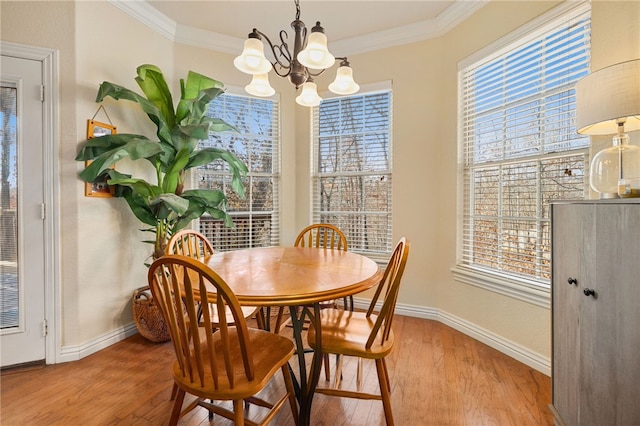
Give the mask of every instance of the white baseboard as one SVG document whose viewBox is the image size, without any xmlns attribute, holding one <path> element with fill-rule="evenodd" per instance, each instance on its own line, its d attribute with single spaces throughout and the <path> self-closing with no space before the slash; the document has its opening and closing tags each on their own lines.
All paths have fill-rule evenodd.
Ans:
<svg viewBox="0 0 640 426">
<path fill-rule="evenodd" d="M 56 361 L 58 363 L 76 361 L 99 351 L 129 337 L 137 333 L 137 329 L 135 324 L 133 322 L 129 324 L 83 344 L 74 346 L 63 346 Z"/>
<path fill-rule="evenodd" d="M 550 377 L 551 366 L 550 359 L 528 349 L 488 330 L 482 328 L 473 323 L 445 312 L 432 308 L 403 304 L 396 304 L 396 314 L 407 316 L 438 321 L 467 335 L 509 356 Z M 101 350 L 111 345 L 131 336 L 137 332 L 135 323 L 130 324 L 108 333 L 82 345 L 62 347 L 57 363 L 76 361 Z M 365 310 L 369 305 L 370 300 L 359 298 L 354 298 L 354 307 Z"/>
<path fill-rule="evenodd" d="M 397 303 L 395 314 L 438 321 L 499 351 L 548 376 L 551 374 L 551 363 L 549 358 L 544 356 L 481 327 L 473 323 L 443 311 L 432 308 Z M 354 298 L 354 305 L 356 308 L 367 309 L 369 305 L 370 301 L 366 299 Z"/>
</svg>

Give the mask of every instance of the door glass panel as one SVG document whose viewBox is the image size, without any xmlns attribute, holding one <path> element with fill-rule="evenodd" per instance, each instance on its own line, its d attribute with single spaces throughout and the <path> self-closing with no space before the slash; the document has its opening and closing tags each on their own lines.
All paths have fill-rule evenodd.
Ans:
<svg viewBox="0 0 640 426">
<path fill-rule="evenodd" d="M 19 326 L 19 302 L 17 256 L 17 163 L 17 137 L 16 133 L 17 91 L 16 87 L 7 87 L 3 85 L 0 89 L 0 119 L 2 126 L 0 130 L 1 143 L 0 150 L 0 310 L 0 329 L 14 328 Z"/>
</svg>

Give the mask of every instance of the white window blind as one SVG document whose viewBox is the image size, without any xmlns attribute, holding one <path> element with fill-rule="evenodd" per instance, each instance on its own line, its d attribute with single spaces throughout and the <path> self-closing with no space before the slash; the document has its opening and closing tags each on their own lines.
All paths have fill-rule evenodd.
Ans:
<svg viewBox="0 0 640 426">
<path fill-rule="evenodd" d="M 392 248 L 392 157 L 392 94 L 389 83 L 385 89 L 367 92 L 365 88 L 356 95 L 324 100 L 313 112 L 313 222 L 334 224 L 346 234 L 349 250 L 385 260 Z"/>
<path fill-rule="evenodd" d="M 460 141 L 462 150 L 464 198 L 460 262 L 463 266 L 548 286 L 550 278 L 550 233 L 549 206 L 552 201 L 584 198 L 587 180 L 589 138 L 577 134 L 575 126 L 575 98 L 574 83 L 589 72 L 590 52 L 590 11 L 586 8 L 579 8 L 554 18 L 499 50 L 460 70 L 459 99 L 461 123 Z"/>
<path fill-rule="evenodd" d="M 231 189 L 231 175 L 226 164 L 219 162 L 198 168 L 197 177 L 199 187 L 223 190 L 229 199 L 228 212 L 233 218 L 235 227 L 227 229 L 221 221 L 204 215 L 199 221 L 199 230 L 208 237 L 216 250 L 224 251 L 245 248 L 273 246 L 279 244 L 280 224 L 279 204 L 280 194 L 280 123 L 279 102 L 269 99 L 261 99 L 226 93 L 214 100 L 209 106 L 209 116 L 220 118 L 239 129 L 240 133 L 227 132 L 220 134 L 211 134 L 208 141 L 201 141 L 201 147 L 207 146 L 228 149 L 245 162 L 249 170 L 246 182 L 246 197 L 243 201 Z"/>
</svg>

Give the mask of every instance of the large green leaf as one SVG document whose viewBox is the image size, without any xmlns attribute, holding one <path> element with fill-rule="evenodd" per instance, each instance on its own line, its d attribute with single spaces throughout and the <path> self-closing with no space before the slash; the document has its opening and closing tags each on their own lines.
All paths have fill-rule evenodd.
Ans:
<svg viewBox="0 0 640 426">
<path fill-rule="evenodd" d="M 189 201 L 181 197 L 174 194 L 168 194 L 164 193 L 150 201 L 150 205 L 151 209 L 156 211 L 156 215 L 161 218 L 168 218 L 171 213 L 175 213 L 177 217 L 184 215 L 187 211 L 189 206 Z"/>
<path fill-rule="evenodd" d="M 117 84 L 107 82 L 103 82 L 99 88 L 98 94 L 96 98 L 96 102 L 102 102 L 104 98 L 108 96 L 118 100 L 124 99 L 136 102 L 140 105 L 142 109 L 157 126 L 157 134 L 160 140 L 171 143 L 171 126 L 167 123 L 161 110 L 157 108 L 154 104 L 138 94 Z"/>
<path fill-rule="evenodd" d="M 181 99 L 176 110 L 176 123 L 181 125 L 198 124 L 204 116 L 207 110 L 208 105 L 211 101 L 224 92 L 224 89 L 220 87 L 207 87 L 204 81 L 199 85 L 200 91 L 194 96 L 186 96 Z M 184 89 L 189 93 L 192 94 L 188 89 Z"/>
<path fill-rule="evenodd" d="M 92 162 L 79 174 L 80 178 L 88 182 L 92 182 L 106 170 L 124 158 L 129 158 L 133 160 L 142 159 L 149 159 L 163 151 L 158 143 L 149 140 L 143 137 L 135 137 L 121 140 L 126 142 L 123 145 L 113 144 L 114 147 L 93 158 Z M 83 148 L 76 159 L 82 159 L 88 156 L 87 152 L 94 153 L 91 147 L 86 153 Z M 88 139 L 87 144 L 97 139 L 102 139 L 108 136 L 104 136 L 96 139 Z M 126 135 L 117 135 L 120 136 L 128 136 Z M 100 150 L 104 149 L 101 146 Z"/>
<path fill-rule="evenodd" d="M 191 157 L 189 162 L 185 167 L 185 169 L 205 165 L 217 160 L 224 160 L 229 166 L 230 170 L 232 173 L 232 189 L 241 197 L 245 197 L 245 190 L 242 178 L 247 175 L 248 170 L 247 165 L 231 152 L 220 148 L 204 148 L 194 153 Z"/>
<path fill-rule="evenodd" d="M 163 191 L 169 193 L 174 193 L 180 181 L 180 175 L 189 160 L 189 151 L 186 149 L 181 149 L 176 155 L 173 164 L 170 165 L 165 174 L 163 185 Z"/>
<path fill-rule="evenodd" d="M 134 215 L 142 222 L 155 228 L 157 224 L 157 219 L 149 207 L 145 198 L 134 192 L 131 188 L 125 187 L 123 190 L 122 195 L 125 199 Z"/>
<path fill-rule="evenodd" d="M 110 185 L 118 185 L 125 186 L 131 188 L 133 192 L 147 199 L 155 197 L 162 193 L 161 188 L 155 185 L 150 184 L 146 180 L 138 178 L 115 178 L 111 179 L 106 182 Z"/>
<path fill-rule="evenodd" d="M 183 192 L 182 197 L 189 200 L 196 200 L 204 205 L 210 206 L 217 207 L 225 203 L 227 198 L 223 192 L 219 190 L 205 189 L 196 189 L 192 190 L 187 190 Z"/>
<path fill-rule="evenodd" d="M 148 100 L 160 110 L 169 128 L 175 127 L 175 115 L 172 97 L 169 89 L 161 70 L 157 66 L 146 64 L 137 68 L 138 77 L 135 79 L 139 86 L 145 94 Z"/>
<path fill-rule="evenodd" d="M 128 134 L 117 134 L 115 135 L 106 135 L 101 137 L 93 138 L 86 140 L 82 148 L 75 158 L 78 161 L 92 160 L 98 156 L 114 149 L 122 146 L 133 140 L 149 140 L 145 137 L 140 135 Z"/>
<path fill-rule="evenodd" d="M 212 132 L 219 133 L 227 131 L 231 131 L 235 132 L 240 133 L 240 130 L 236 127 L 232 125 L 227 123 L 221 119 L 217 118 L 203 117 L 202 122 L 208 122 L 210 123 L 209 127 L 209 131 Z"/>
</svg>

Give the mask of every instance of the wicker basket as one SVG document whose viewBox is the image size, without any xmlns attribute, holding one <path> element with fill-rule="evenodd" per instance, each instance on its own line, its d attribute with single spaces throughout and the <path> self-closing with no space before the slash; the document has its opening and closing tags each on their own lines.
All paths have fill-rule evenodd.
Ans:
<svg viewBox="0 0 640 426">
<path fill-rule="evenodd" d="M 170 340 L 170 336 L 167 325 L 158 307 L 155 303 L 149 286 L 145 286 L 134 291 L 132 298 L 132 308 L 134 321 L 140 334 L 149 341 L 157 343 L 165 342 Z"/>
</svg>

